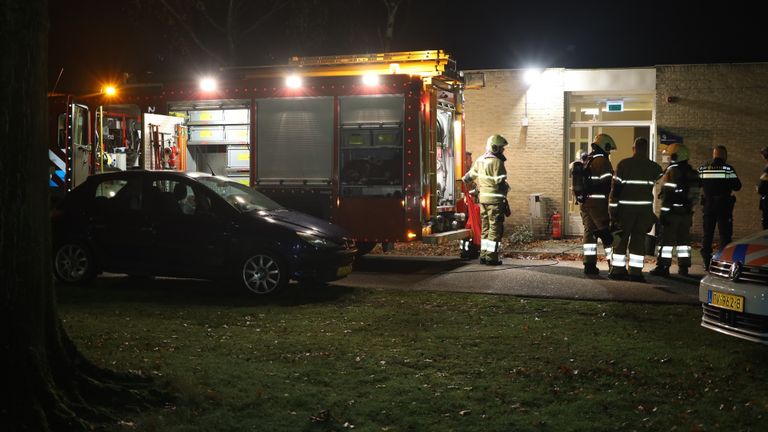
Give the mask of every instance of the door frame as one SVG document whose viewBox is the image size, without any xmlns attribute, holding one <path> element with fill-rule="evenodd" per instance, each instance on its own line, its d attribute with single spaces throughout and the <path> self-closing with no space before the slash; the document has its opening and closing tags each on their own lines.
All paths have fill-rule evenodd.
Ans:
<svg viewBox="0 0 768 432">
<path fill-rule="evenodd" d="M 649 127 L 649 152 L 648 156 L 651 160 L 655 160 L 656 156 L 656 137 L 655 118 L 652 120 L 628 121 L 572 121 L 568 126 L 568 131 L 564 134 L 565 138 L 564 159 L 563 215 L 562 219 L 563 225 L 563 233 L 568 236 L 579 235 L 581 232 L 579 218 L 574 225 L 571 221 L 572 216 L 579 217 L 578 214 L 572 215 L 569 209 L 570 203 L 573 199 L 571 191 L 569 166 L 576 156 L 570 154 L 570 131 L 574 128 L 588 128 L 588 142 L 591 143 L 596 133 L 596 128 L 605 128 L 628 127 L 634 128 L 641 127 Z"/>
</svg>

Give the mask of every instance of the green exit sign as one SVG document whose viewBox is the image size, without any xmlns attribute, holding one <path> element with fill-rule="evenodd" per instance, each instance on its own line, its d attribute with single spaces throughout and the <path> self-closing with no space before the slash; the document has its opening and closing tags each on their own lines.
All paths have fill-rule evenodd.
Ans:
<svg viewBox="0 0 768 432">
<path fill-rule="evenodd" d="M 617 100 L 613 101 L 607 101 L 607 111 L 610 112 L 623 112 L 624 108 L 624 104 L 623 100 Z"/>
</svg>

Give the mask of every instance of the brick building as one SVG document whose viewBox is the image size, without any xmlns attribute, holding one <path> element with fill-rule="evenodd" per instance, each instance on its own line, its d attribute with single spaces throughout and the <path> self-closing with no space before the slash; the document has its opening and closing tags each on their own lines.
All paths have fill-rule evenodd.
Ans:
<svg viewBox="0 0 768 432">
<path fill-rule="evenodd" d="M 555 68 L 547 69 L 527 81 L 525 70 L 466 70 L 465 113 L 467 148 L 475 158 L 483 153 L 484 142 L 489 135 L 500 133 L 510 140 L 506 163 L 511 187 L 510 200 L 514 215 L 506 221 L 508 225 L 530 224 L 538 238 L 547 236 L 549 218 L 555 210 L 563 215 L 565 235 L 580 235 L 582 229 L 577 206 L 573 206 L 567 166 L 583 151 L 588 151 L 592 136 L 602 132 L 611 134 L 620 148 L 610 157 L 614 164 L 631 154 L 632 142 L 636 136 L 644 136 L 651 141 L 651 157 L 663 165 L 660 133 L 681 137 L 691 151 L 690 161 L 694 168 L 710 159 L 712 146 L 723 144 L 729 149 L 728 162 L 734 166 L 745 187 L 738 193 L 734 217 L 734 236 L 739 237 L 760 229 L 760 215 L 755 187 L 764 165 L 758 150 L 768 144 L 768 64 L 665 65 L 648 68 L 578 70 Z M 694 238 L 701 236 L 701 212 L 696 212 L 693 230 Z"/>
</svg>

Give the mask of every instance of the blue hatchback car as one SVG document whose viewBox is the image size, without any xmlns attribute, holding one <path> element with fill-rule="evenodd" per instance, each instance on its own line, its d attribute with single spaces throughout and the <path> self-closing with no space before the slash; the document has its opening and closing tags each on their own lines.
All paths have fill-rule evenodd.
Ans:
<svg viewBox="0 0 768 432">
<path fill-rule="evenodd" d="M 63 283 L 85 283 L 101 272 L 110 272 L 149 276 L 163 276 L 233 280 L 253 293 L 270 294 L 284 288 L 290 280 L 325 282 L 345 277 L 351 272 L 357 249 L 345 230 L 329 222 L 283 207 L 256 190 L 225 178 L 201 173 L 136 170 L 93 175 L 67 195 L 52 212 L 54 275 Z"/>
</svg>

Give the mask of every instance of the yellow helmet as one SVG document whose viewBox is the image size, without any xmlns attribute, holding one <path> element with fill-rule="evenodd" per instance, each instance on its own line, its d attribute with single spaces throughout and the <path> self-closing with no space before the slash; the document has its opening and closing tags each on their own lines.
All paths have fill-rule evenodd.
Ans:
<svg viewBox="0 0 768 432">
<path fill-rule="evenodd" d="M 487 139 L 486 146 L 486 150 L 492 153 L 500 153 L 504 147 L 508 145 L 507 140 L 503 136 L 499 135 L 492 135 Z"/>
<path fill-rule="evenodd" d="M 592 144 L 598 147 L 605 152 L 609 152 L 617 149 L 615 142 L 611 136 L 607 134 L 601 133 L 594 137 Z"/>
<path fill-rule="evenodd" d="M 661 153 L 665 155 L 669 155 L 671 160 L 681 162 L 689 159 L 689 151 L 687 147 L 683 144 L 674 143 L 666 147 L 666 149 Z"/>
</svg>

